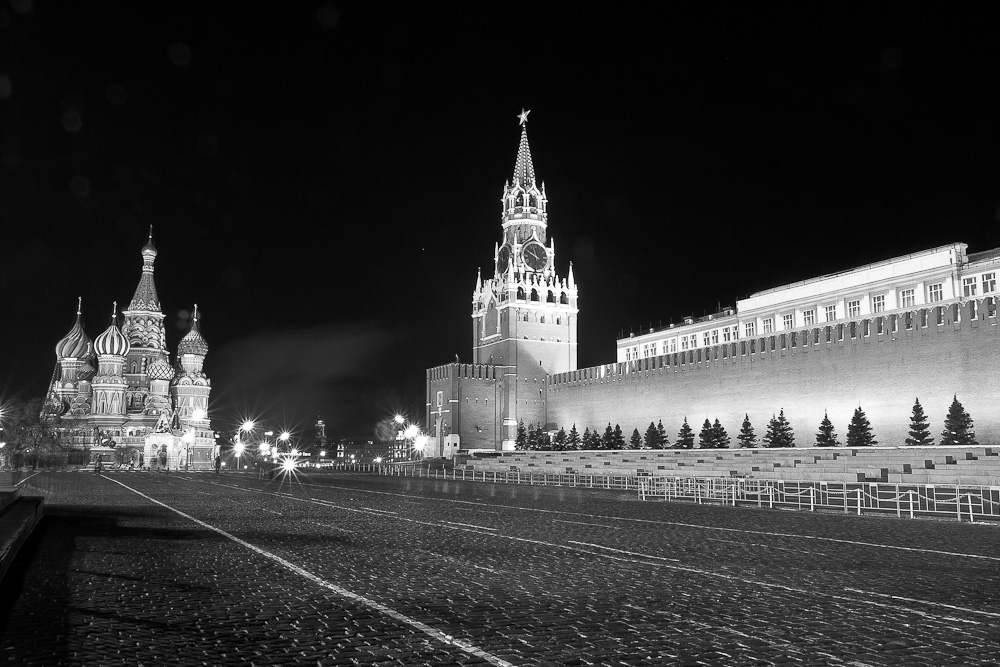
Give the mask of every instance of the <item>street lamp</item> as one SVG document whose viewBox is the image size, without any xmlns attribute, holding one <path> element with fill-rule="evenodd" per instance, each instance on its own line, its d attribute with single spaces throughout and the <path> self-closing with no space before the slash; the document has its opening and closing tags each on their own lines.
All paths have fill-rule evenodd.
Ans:
<svg viewBox="0 0 1000 667">
<path fill-rule="evenodd" d="M 189 470 L 190 450 L 191 446 L 195 439 L 194 429 L 190 428 L 181 438 L 185 445 L 184 451 L 185 453 L 185 471 Z"/>
<path fill-rule="evenodd" d="M 245 446 L 241 441 L 237 441 L 233 447 L 233 451 L 236 457 L 236 470 L 238 471 L 240 467 L 240 458 L 245 448 Z"/>
</svg>

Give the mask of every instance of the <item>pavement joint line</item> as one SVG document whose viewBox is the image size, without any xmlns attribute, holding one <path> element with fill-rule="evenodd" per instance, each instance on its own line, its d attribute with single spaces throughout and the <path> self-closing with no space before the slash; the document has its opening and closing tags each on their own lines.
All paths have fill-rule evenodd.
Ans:
<svg viewBox="0 0 1000 667">
<path fill-rule="evenodd" d="M 717 538 L 703 538 L 706 540 L 720 542 L 728 544 L 735 544 L 745 546 L 755 546 L 779 550 L 790 551 L 799 554 L 807 554 L 818 555 L 826 557 L 830 557 L 830 554 L 825 552 L 807 551 L 799 549 L 778 546 L 761 543 L 745 542 L 741 542 L 733 540 L 728 540 Z"/>
<path fill-rule="evenodd" d="M 620 527 L 613 526 L 609 526 L 602 524 L 589 523 L 585 522 L 564 520 L 558 519 L 553 519 L 553 522 L 581 525 L 600 527 L 609 529 L 620 530 Z"/>
<path fill-rule="evenodd" d="M 19 481 L 14 484 L 15 487 L 26 482 L 41 473 L 43 471 L 36 471 L 27 477 Z"/>
<path fill-rule="evenodd" d="M 497 531 L 500 529 L 496 528 L 476 525 L 458 522 L 444 521 L 442 523 L 453 525 L 464 526 L 484 530 L 493 531 Z"/>
<path fill-rule="evenodd" d="M 906 597 L 867 591 L 851 588 L 845 588 L 844 590 L 849 592 L 860 593 L 897 600 L 942 607 L 959 611 L 998 618 L 1000 618 L 1000 613 L 990 612 L 972 609 L 965 607 Z"/>
<path fill-rule="evenodd" d="M 567 540 L 569 543 L 574 544 L 611 551 L 632 556 L 636 556 L 644 558 L 667 561 L 679 563 L 683 562 L 678 559 L 664 557 L 627 551 L 592 543 L 588 543 L 571 540 Z"/>
<path fill-rule="evenodd" d="M 376 601 L 329 582 L 284 558 L 254 545 L 240 538 L 143 493 L 117 480 L 108 478 L 111 481 L 147 500 L 205 528 L 215 532 L 236 543 L 283 566 L 289 570 L 342 597 L 379 612 L 413 628 L 448 646 L 453 646 L 466 653 L 481 658 L 498 667 L 515 667 L 513 664 L 470 643 L 453 637 L 422 622 Z"/>
<path fill-rule="evenodd" d="M 578 512 L 571 512 L 516 506 L 502 505 L 506 509 L 586 517 L 594 519 L 603 519 L 677 526 L 708 530 L 743 533 L 844 543 L 877 548 L 892 549 L 949 556 L 954 556 L 996 561 L 1000 561 L 1000 557 L 899 546 L 823 537 L 819 536 L 762 531 L 750 531 L 742 529 L 721 527 L 687 523 L 602 515 L 595 515 Z M 337 489 L 384 495 L 398 496 L 408 498 L 419 497 L 425 500 L 478 505 L 494 508 L 498 505 L 469 501 L 463 501 L 446 498 L 429 498 L 407 494 L 332 485 L 324 485 L 299 482 L 304 486 Z M 473 483 L 469 479 L 464 482 Z M 463 480 L 448 480 L 459 482 Z"/>
<path fill-rule="evenodd" d="M 568 550 L 599 557 L 663 568 L 768 588 L 773 588 L 797 594 L 826 597 L 853 604 L 861 604 L 907 612 L 939 620 L 950 621 L 967 624 L 982 625 L 979 621 L 964 619 L 923 611 L 909 607 L 884 603 L 813 590 L 802 589 L 780 584 L 744 578 L 682 565 L 673 565 L 666 563 L 649 562 L 653 560 L 669 560 L 663 557 L 646 554 L 634 554 L 639 557 L 650 560 L 639 560 L 632 558 L 624 558 L 601 552 L 588 551 L 567 545 L 519 537 L 496 532 L 485 534 L 500 538 Z M 399 516 L 394 516 L 389 518 L 432 527 L 438 527 L 469 532 L 476 532 L 467 528 L 440 522 L 431 522 Z M 957 611 L 964 611 L 983 615 L 994 616 L 993 612 L 985 612 L 957 607 L 952 607 Z M 364 510 L 343 507 L 324 502 L 316 504 L 357 512 Z M 301 502 L 317 502 L 292 496 L 280 496 Z M 245 490 L 268 495 L 278 495 L 273 492 L 249 489 Z M 598 547 L 605 550 L 620 551 L 609 547 Z M 928 603 L 914 598 L 914 602 Z"/>
</svg>

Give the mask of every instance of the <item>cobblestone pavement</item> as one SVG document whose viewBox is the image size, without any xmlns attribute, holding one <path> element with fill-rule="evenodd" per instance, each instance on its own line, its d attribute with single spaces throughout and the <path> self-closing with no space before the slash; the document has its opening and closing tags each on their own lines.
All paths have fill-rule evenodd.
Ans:
<svg viewBox="0 0 1000 667">
<path fill-rule="evenodd" d="M 46 519 L 0 588 L 0 665 L 308 664 L 317 665 L 878 665 L 998 665 L 1000 661 L 1000 531 L 995 525 L 819 514 L 674 503 L 640 503 L 629 493 L 328 473 L 258 481 L 253 475 L 197 473 L 41 473 L 22 483 L 28 493 L 46 494 Z"/>
</svg>

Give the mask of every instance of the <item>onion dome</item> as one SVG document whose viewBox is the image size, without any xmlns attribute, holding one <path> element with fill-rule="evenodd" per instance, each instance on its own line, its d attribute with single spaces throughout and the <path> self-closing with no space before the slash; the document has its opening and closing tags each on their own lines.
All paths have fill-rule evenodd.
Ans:
<svg viewBox="0 0 1000 667">
<path fill-rule="evenodd" d="M 197 304 L 195 304 L 193 313 L 191 329 L 183 338 L 180 342 L 178 348 L 178 355 L 196 355 L 205 356 L 208 351 L 208 345 L 200 333 L 200 328 L 198 322 L 198 313 Z"/>
<path fill-rule="evenodd" d="M 56 352 L 57 358 L 61 359 L 66 358 L 75 358 L 80 359 L 85 357 L 89 353 L 91 342 L 84 330 L 81 321 L 81 313 L 82 297 L 78 301 L 78 307 L 75 324 L 66 336 L 61 339 L 55 348 Z"/>
<path fill-rule="evenodd" d="M 117 326 L 117 302 L 115 302 L 111 323 L 107 330 L 98 336 L 94 344 L 94 348 L 98 356 L 109 355 L 126 356 L 130 349 L 130 344 Z"/>
<path fill-rule="evenodd" d="M 149 236 L 147 244 L 140 250 L 144 258 L 155 259 L 157 251 L 153 242 L 152 231 L 152 225 L 150 225 L 149 232 Z"/>
<path fill-rule="evenodd" d="M 169 380 L 173 378 L 174 374 L 174 370 L 164 358 L 159 358 L 148 366 L 146 372 L 150 380 Z"/>
</svg>

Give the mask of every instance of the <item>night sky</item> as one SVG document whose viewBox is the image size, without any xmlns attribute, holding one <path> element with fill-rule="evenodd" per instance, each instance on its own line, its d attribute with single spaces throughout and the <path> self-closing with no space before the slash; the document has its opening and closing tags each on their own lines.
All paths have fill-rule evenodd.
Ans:
<svg viewBox="0 0 1000 667">
<path fill-rule="evenodd" d="M 500 239 L 500 194 L 514 167 L 520 108 L 531 109 L 528 130 L 535 168 L 549 195 L 549 227 L 561 276 L 572 259 L 580 293 L 580 366 L 614 361 L 617 336 L 708 312 L 762 289 L 959 240 L 973 252 L 1000 247 L 1000 29 L 988 14 L 929 13 L 899 2 L 822 12 L 797 5 L 682 9 L 668 3 L 651 15 L 626 2 L 586 11 L 581 4 L 498 3 L 448 11 L 425 3 L 274 3 L 58 2 L 11 0 L 0 7 L 0 391 L 4 398 L 43 395 L 55 363 L 54 346 L 73 324 L 77 296 L 83 296 L 85 328 L 92 339 L 107 327 L 113 301 L 126 308 L 138 281 L 147 228 L 152 224 L 157 248 L 156 277 L 172 353 L 188 325 L 188 310 L 197 301 L 207 342 L 214 428 L 231 429 L 246 415 L 303 429 L 321 414 L 331 436 L 368 435 L 377 419 L 399 410 L 422 416 L 425 368 L 471 357 L 471 297 L 478 267 L 491 274 L 494 244 Z"/>
</svg>

